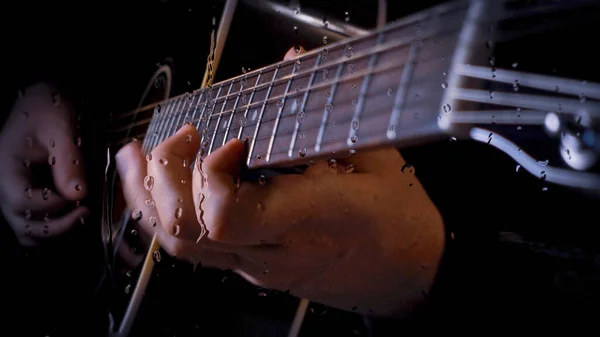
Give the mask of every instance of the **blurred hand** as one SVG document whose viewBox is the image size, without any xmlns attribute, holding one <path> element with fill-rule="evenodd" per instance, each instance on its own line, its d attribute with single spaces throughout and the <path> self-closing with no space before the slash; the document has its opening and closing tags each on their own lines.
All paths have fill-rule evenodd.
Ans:
<svg viewBox="0 0 600 337">
<path fill-rule="evenodd" d="M 128 204 L 140 220 L 142 228 L 156 232 L 167 253 L 195 263 L 201 261 L 204 266 L 233 269 L 253 284 L 284 291 L 289 290 L 294 295 L 340 308 L 370 314 L 387 314 L 411 309 L 422 300 L 433 283 L 444 245 L 444 227 L 439 213 L 410 169 L 403 169 L 406 163 L 395 148 L 387 148 L 358 154 L 350 158 L 340 158 L 333 162 L 319 162 L 309 167 L 304 174 L 279 176 L 263 181 L 234 183 L 240 176 L 245 159 L 245 146 L 240 140 L 232 140 L 201 161 L 197 161 L 193 173 L 189 166 L 190 160 L 196 157 L 200 147 L 199 135 L 193 126 L 185 126 L 173 136 L 154 149 L 146 162 L 139 143 L 129 144 L 118 153 L 117 161 Z"/>
<path fill-rule="evenodd" d="M 86 196 L 87 188 L 80 149 L 74 136 L 75 117 L 70 104 L 62 97 L 57 89 L 48 84 L 36 84 L 21 92 L 0 135 L 0 156 L 3 160 L 0 170 L 0 197 L 2 213 L 14 231 L 21 244 L 27 246 L 35 246 L 66 232 L 88 215 L 88 209 L 83 206 L 78 206 L 71 210 L 76 202 Z M 46 171 L 52 171 L 48 180 L 44 180 Z"/>
</svg>

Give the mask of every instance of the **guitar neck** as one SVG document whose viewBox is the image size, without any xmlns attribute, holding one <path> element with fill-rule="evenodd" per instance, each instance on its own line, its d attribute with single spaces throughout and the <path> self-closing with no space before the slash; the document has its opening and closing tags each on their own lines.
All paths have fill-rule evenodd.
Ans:
<svg viewBox="0 0 600 337">
<path fill-rule="evenodd" d="M 445 4 L 400 20 L 370 34 L 322 47 L 288 61 L 281 62 L 216 84 L 211 87 L 184 94 L 124 115 L 133 118 L 133 122 L 115 130 L 115 138 L 124 140 L 123 133 L 144 139 L 144 151 L 148 152 L 173 134 L 186 123 L 195 124 L 203 140 L 204 153 L 208 155 L 233 138 L 247 139 L 250 145 L 247 161 L 249 168 L 255 168 L 293 164 L 325 156 L 343 156 L 353 150 L 390 145 L 403 146 L 440 138 L 450 131 L 448 125 L 458 109 L 451 94 L 464 84 L 457 70 L 472 59 L 471 51 L 480 49 L 486 43 L 482 27 L 489 27 L 499 20 L 498 13 L 493 19 L 488 13 L 495 13 L 492 7 L 502 8 L 501 2 L 473 1 L 464 0 Z M 501 12 L 508 17 L 530 13 Z"/>
<path fill-rule="evenodd" d="M 468 2 L 459 2 L 417 15 L 365 36 L 323 47 L 293 59 L 260 69 L 191 93 L 184 94 L 154 106 L 153 116 L 144 143 L 144 149 L 148 151 L 173 134 L 186 122 L 195 125 L 202 136 L 206 156 L 233 138 L 247 139 L 250 145 L 247 163 L 250 168 L 296 163 L 322 156 L 342 155 L 352 150 L 393 144 L 400 145 L 439 136 L 438 119 L 444 89 L 442 85 L 448 72 L 454 50 L 445 46 L 455 45 L 468 9 Z M 444 26 L 435 20 L 444 16 Z"/>
</svg>

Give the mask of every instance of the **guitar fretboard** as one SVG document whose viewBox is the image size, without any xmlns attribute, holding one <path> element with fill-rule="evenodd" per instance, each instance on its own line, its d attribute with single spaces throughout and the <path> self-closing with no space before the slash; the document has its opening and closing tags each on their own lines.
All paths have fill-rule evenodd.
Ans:
<svg viewBox="0 0 600 337">
<path fill-rule="evenodd" d="M 457 39 L 468 8 L 468 2 L 463 1 L 442 6 L 410 17 L 369 35 L 329 45 L 296 58 L 245 74 L 204 89 L 178 96 L 154 106 L 153 116 L 144 141 L 144 150 L 149 151 L 173 134 L 186 123 L 192 123 L 203 137 L 203 144 L 207 156 L 232 138 L 247 139 L 250 145 L 247 163 L 250 167 L 262 167 L 327 155 L 380 144 L 385 142 L 396 143 L 412 139 L 416 136 L 425 137 L 438 134 L 437 119 L 445 79 Z M 442 19 L 446 24 L 440 25 L 437 21 Z"/>
<path fill-rule="evenodd" d="M 241 75 L 208 88 L 181 95 L 122 116 L 141 118 L 115 130 L 115 138 L 123 141 L 125 132 L 137 138 L 144 138 L 144 151 L 148 152 L 173 134 L 186 123 L 192 123 L 201 135 L 206 156 L 233 138 L 247 139 L 250 145 L 247 163 L 250 168 L 256 168 L 304 161 L 323 156 L 343 156 L 343 152 L 388 144 L 399 146 L 428 140 L 444 134 L 438 124 L 457 110 L 450 104 L 453 90 L 460 86 L 454 69 L 467 61 L 468 44 L 482 29 L 495 23 L 498 15 L 493 20 L 487 1 L 459 1 L 438 6 L 403 19 L 370 34 L 322 47 L 296 58 Z M 539 9 L 518 12 L 506 12 L 507 17 L 530 15 Z"/>
</svg>

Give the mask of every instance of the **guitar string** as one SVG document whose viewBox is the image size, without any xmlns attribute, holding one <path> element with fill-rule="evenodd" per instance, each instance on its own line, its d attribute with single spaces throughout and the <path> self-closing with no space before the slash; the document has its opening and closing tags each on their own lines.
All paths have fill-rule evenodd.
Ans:
<svg viewBox="0 0 600 337">
<path fill-rule="evenodd" d="M 409 27 L 409 25 L 419 22 L 423 23 L 433 19 L 439 20 L 441 16 L 448 16 L 460 10 L 467 9 L 468 1 L 462 2 L 458 1 L 444 4 L 431 8 L 426 12 L 420 12 L 399 20 L 387 27 L 373 31 L 371 34 L 343 40 L 335 43 L 327 47 L 322 47 L 308 52 L 299 58 L 308 58 L 315 56 L 326 48 L 331 51 L 348 44 L 359 42 L 377 35 L 380 33 L 388 33 L 393 30 L 398 30 Z M 501 22 L 507 19 L 513 19 L 517 18 L 522 19 L 532 16 L 536 16 L 552 12 L 569 10 L 586 5 L 585 3 L 573 4 L 562 4 L 558 8 L 555 5 L 542 7 L 516 9 L 512 9 L 503 13 L 494 19 L 482 19 L 477 22 L 481 24 L 496 22 Z M 240 75 L 234 78 L 212 85 L 215 86 L 222 85 L 226 82 L 243 78 L 249 76 L 257 75 L 261 72 L 268 72 L 274 70 L 275 67 L 285 67 L 297 61 L 297 59 L 292 59 L 258 69 L 246 75 Z M 138 111 L 134 110 L 113 117 L 116 119 L 122 119 L 131 115 Z M 150 109 L 164 102 L 157 102 L 141 108 L 142 111 Z M 515 37 L 521 37 L 525 34 L 529 34 L 529 31 L 522 31 Z M 191 94 L 195 94 L 206 89 L 197 89 Z M 502 41 L 502 35 L 497 38 Z M 181 96 L 170 98 L 175 99 Z M 592 3 L 587 5 L 593 5 Z"/>
<path fill-rule="evenodd" d="M 308 71 L 304 71 L 294 74 L 287 75 L 273 81 L 260 84 L 256 84 L 252 87 L 241 90 L 232 94 L 228 94 L 214 99 L 214 105 L 221 103 L 223 101 L 239 95 L 246 95 L 263 89 L 267 89 L 270 86 L 284 85 L 291 81 L 310 75 L 331 67 L 336 67 L 341 64 L 355 62 L 363 58 L 369 57 L 375 54 L 380 54 L 394 49 L 406 47 L 413 43 L 423 43 L 424 38 L 420 38 L 420 42 L 415 42 L 415 38 L 407 38 L 405 42 L 398 44 L 398 40 L 392 43 L 382 44 L 376 47 L 376 50 L 362 53 L 353 53 L 350 58 L 343 55 L 334 62 L 315 67 Z M 437 38 L 458 32 L 458 29 L 447 31 L 439 35 L 428 37 L 426 38 Z M 233 79 L 214 86 L 225 86 L 236 81 Z M 250 103 L 249 108 L 262 105 L 263 101 Z M 280 100 L 287 97 L 283 95 L 268 99 L 270 101 Z M 129 127 L 129 124 L 116 129 L 115 132 L 121 131 Z M 185 98 L 186 94 L 169 99 L 169 101 L 181 98 Z M 188 97 L 193 97 L 200 92 L 192 94 L 187 93 Z M 402 63 L 398 63 L 398 67 L 402 66 Z M 300 64 L 310 63 L 305 61 Z M 370 74 L 367 73 L 361 76 L 366 76 Z M 292 92 L 292 96 L 297 95 Z M 247 81 L 247 77 L 243 78 Z M 311 90 L 310 86 L 307 90 Z M 355 77 L 362 77 L 360 76 L 352 76 Z M 388 62 L 392 64 L 395 62 Z M 226 113 L 231 111 L 227 110 Z M 205 102 L 200 104 L 205 104 Z"/>
</svg>

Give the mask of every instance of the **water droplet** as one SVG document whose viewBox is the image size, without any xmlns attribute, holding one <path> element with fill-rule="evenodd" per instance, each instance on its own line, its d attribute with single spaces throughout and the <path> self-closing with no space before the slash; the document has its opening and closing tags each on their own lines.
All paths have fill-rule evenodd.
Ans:
<svg viewBox="0 0 600 337">
<path fill-rule="evenodd" d="M 299 156 L 301 157 L 305 157 L 307 150 L 306 148 L 302 148 L 304 149 L 300 149 L 299 152 Z"/>
<path fill-rule="evenodd" d="M 447 113 L 451 112 L 451 106 L 450 104 L 446 104 L 443 106 L 443 110 L 446 114 Z"/>
<path fill-rule="evenodd" d="M 25 220 L 30 220 L 31 218 L 31 210 L 27 209 L 29 210 L 25 210 L 25 217 L 24 215 Z"/>
<path fill-rule="evenodd" d="M 188 167 L 188 159 L 186 158 L 185 157 L 182 161 L 182 165 L 184 168 Z"/>
<path fill-rule="evenodd" d="M 141 210 L 135 209 L 132 213 L 132 219 L 135 221 L 139 221 L 141 220 L 143 216 Z"/>
<path fill-rule="evenodd" d="M 351 126 L 353 130 L 358 130 L 359 128 L 359 120 L 355 118 L 354 118 L 351 123 Z"/>
<path fill-rule="evenodd" d="M 306 132 L 302 132 L 299 134 L 299 138 L 302 139 L 306 139 Z"/>
<path fill-rule="evenodd" d="M 168 160 L 165 158 L 161 158 L 160 160 L 159 158 L 159 163 L 163 165 L 167 165 L 168 164 Z"/>
<path fill-rule="evenodd" d="M 152 190 L 154 186 L 154 178 L 151 176 L 146 176 L 144 179 L 144 186 L 147 191 L 152 191 Z"/>
<path fill-rule="evenodd" d="M 243 74 L 247 73 L 247 71 L 245 67 L 242 67 L 242 73 L 245 73 Z"/>
<path fill-rule="evenodd" d="M 350 15 L 348 11 L 346 11 L 345 14 L 345 22 L 349 22 L 350 20 Z"/>
<path fill-rule="evenodd" d="M 448 83 L 446 82 L 444 82 L 441 84 L 442 88 L 446 89 L 448 87 Z"/>
<path fill-rule="evenodd" d="M 555 88 L 555 92 L 557 92 L 557 94 L 560 90 L 559 86 L 556 86 Z"/>
<path fill-rule="evenodd" d="M 329 37 L 325 36 L 323 38 L 323 44 L 327 44 L 328 42 L 328 38 Z"/>
<path fill-rule="evenodd" d="M 349 151 L 349 155 L 350 157 L 354 157 L 356 154 L 356 150 L 352 149 L 350 150 Z"/>
<path fill-rule="evenodd" d="M 26 137 L 26 144 L 27 148 L 32 148 L 33 144 L 33 140 L 32 137 Z"/>
<path fill-rule="evenodd" d="M 548 187 L 543 187 L 542 190 L 544 192 L 546 192 L 548 189 Z"/>
<path fill-rule="evenodd" d="M 48 198 L 49 198 L 51 194 L 51 190 L 47 188 L 44 188 L 42 192 L 42 196 L 43 200 L 48 200 Z"/>
<path fill-rule="evenodd" d="M 352 143 L 356 143 L 358 141 L 358 137 L 354 135 L 355 136 L 350 137 L 352 138 L 350 139 Z"/>
<path fill-rule="evenodd" d="M 295 13 L 296 15 L 300 13 L 300 9 L 298 6 L 295 10 Z"/>
<path fill-rule="evenodd" d="M 338 168 L 337 161 L 334 159 L 330 159 L 328 163 L 328 166 L 331 172 L 336 173 L 338 173 Z"/>
<path fill-rule="evenodd" d="M 267 180 L 267 179 L 264 175 L 260 175 L 258 181 L 261 186 L 266 184 Z"/>
<path fill-rule="evenodd" d="M 353 101 L 351 102 L 353 106 L 356 106 L 358 103 L 356 99 L 353 99 L 355 100 L 351 100 Z"/>
<path fill-rule="evenodd" d="M 31 161 L 27 159 L 23 161 L 23 165 L 25 168 L 29 168 L 31 164 Z"/>
<path fill-rule="evenodd" d="M 329 90 L 325 90 L 325 94 L 326 98 L 330 98 L 331 95 Z"/>
<path fill-rule="evenodd" d="M 352 57 L 354 53 L 352 49 L 348 48 L 345 52 L 345 56 L 348 58 L 351 58 Z"/>
<path fill-rule="evenodd" d="M 586 101 L 586 97 L 582 92 L 579 96 L 580 102 L 583 103 Z"/>
<path fill-rule="evenodd" d="M 297 113 L 296 120 L 298 124 L 301 124 L 304 120 L 305 116 L 305 112 L 303 111 L 301 111 Z"/>
<path fill-rule="evenodd" d="M 185 179 L 181 179 L 181 184 L 185 184 L 186 182 L 186 180 Z"/>
<path fill-rule="evenodd" d="M 264 292 L 259 292 L 258 295 L 260 297 L 265 297 L 268 295 Z"/>
<path fill-rule="evenodd" d="M 491 40 L 487 40 L 485 43 L 485 47 L 488 49 L 491 49 L 493 46 L 493 42 Z"/>
<path fill-rule="evenodd" d="M 153 261 L 154 259 L 155 263 L 159 263 L 161 260 L 161 255 L 160 251 L 156 250 L 158 251 L 154 251 L 152 255 L 153 257 Z"/>
<path fill-rule="evenodd" d="M 175 210 L 175 217 L 176 219 L 180 219 L 182 217 L 183 213 L 182 207 L 181 209 L 180 207 Z"/>
<path fill-rule="evenodd" d="M 549 160 L 544 160 L 546 161 L 538 161 L 538 165 L 539 164 L 543 166 L 547 166 L 549 164 Z"/>
<path fill-rule="evenodd" d="M 328 112 L 332 112 L 333 110 L 333 105 L 329 103 L 325 105 L 325 107 Z"/>
<path fill-rule="evenodd" d="M 520 172 L 519 171 L 521 167 L 521 165 L 517 165 L 516 168 L 516 172 Z"/>
<path fill-rule="evenodd" d="M 517 62 L 513 62 L 515 63 L 512 63 L 512 68 L 517 68 L 518 67 L 518 63 Z"/>
<path fill-rule="evenodd" d="M 408 164 L 404 164 L 401 169 L 401 172 L 404 173 L 405 173 L 406 170 L 409 170 L 406 172 L 410 173 L 414 173 L 415 171 L 414 167 L 412 165 Z"/>
<path fill-rule="evenodd" d="M 453 136 L 451 137 L 450 138 L 451 143 L 452 142 L 456 142 L 457 140 L 457 138 Z"/>
<path fill-rule="evenodd" d="M 78 184 L 75 185 L 75 190 L 77 191 L 81 191 L 81 186 Z"/>
<path fill-rule="evenodd" d="M 281 101 L 277 101 L 276 105 L 277 109 L 282 109 L 283 107 L 283 102 Z"/>
<path fill-rule="evenodd" d="M 190 134 L 186 135 L 185 142 L 188 144 L 190 144 L 192 140 L 192 136 L 193 135 Z"/>
<path fill-rule="evenodd" d="M 296 33 L 297 35 L 298 31 L 298 27 L 296 26 L 293 27 L 294 33 Z"/>
<path fill-rule="evenodd" d="M 354 74 L 355 71 L 354 64 L 351 63 L 347 65 L 348 69 L 350 73 L 350 74 Z"/>
<path fill-rule="evenodd" d="M 522 130 L 522 126 L 517 126 L 517 130 L 520 130 L 518 131 Z"/>
<path fill-rule="evenodd" d="M 153 227 L 155 227 L 157 223 L 157 221 L 156 217 L 152 216 L 150 216 L 149 219 L 149 224 Z"/>
<path fill-rule="evenodd" d="M 351 164 L 347 164 L 349 165 L 346 165 L 344 172 L 348 174 L 352 173 L 354 172 L 356 168 L 355 169 L 355 165 Z"/>
<path fill-rule="evenodd" d="M 262 154 L 257 154 L 256 158 L 259 160 L 263 159 L 262 158 Z"/>
<path fill-rule="evenodd" d="M 331 128 L 335 128 L 336 124 L 335 121 L 331 121 L 330 120 L 329 125 Z"/>
<path fill-rule="evenodd" d="M 241 118 L 240 116 L 239 123 L 240 127 L 244 128 L 247 124 L 247 118 L 243 116 Z"/>
<path fill-rule="evenodd" d="M 144 200 L 146 201 L 144 202 L 146 206 L 150 208 L 154 208 L 155 206 L 155 201 L 152 199 L 146 199 L 148 200 Z"/>
<path fill-rule="evenodd" d="M 267 269 L 262 272 L 263 275 L 267 275 L 269 273 L 269 269 Z"/>
<path fill-rule="evenodd" d="M 79 147 L 81 147 L 82 143 L 82 141 L 81 137 L 77 137 L 76 141 L 76 145 Z"/>
<path fill-rule="evenodd" d="M 152 159 L 152 154 L 148 154 L 147 156 L 146 154 L 146 159 L 149 163 Z"/>
<path fill-rule="evenodd" d="M 393 89 L 389 88 L 387 90 L 387 95 L 390 96 L 392 95 L 392 90 Z"/>
<path fill-rule="evenodd" d="M 172 235 L 177 236 L 180 234 L 180 229 L 181 229 L 179 225 L 174 225 L 172 229 Z"/>
<path fill-rule="evenodd" d="M 323 25 L 326 29 L 327 28 L 329 23 L 327 19 L 325 18 L 323 18 Z"/>
<path fill-rule="evenodd" d="M 47 213 L 45 213 L 43 219 L 44 222 L 49 222 L 50 220 L 49 214 Z"/>
<path fill-rule="evenodd" d="M 357 89 L 357 85 L 356 84 L 352 84 L 352 90 L 354 93 Z"/>
</svg>

